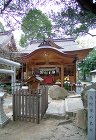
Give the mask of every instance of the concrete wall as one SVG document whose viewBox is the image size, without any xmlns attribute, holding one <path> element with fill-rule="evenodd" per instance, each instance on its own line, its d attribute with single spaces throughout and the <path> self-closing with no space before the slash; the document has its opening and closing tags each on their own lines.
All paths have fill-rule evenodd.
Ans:
<svg viewBox="0 0 96 140">
<path fill-rule="evenodd" d="M 92 82 L 96 82 L 96 73 L 94 73 L 96 72 L 92 73 Z"/>
</svg>

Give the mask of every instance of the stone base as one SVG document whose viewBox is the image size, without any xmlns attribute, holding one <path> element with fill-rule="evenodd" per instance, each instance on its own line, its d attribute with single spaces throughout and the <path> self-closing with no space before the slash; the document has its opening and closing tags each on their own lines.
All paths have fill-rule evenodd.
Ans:
<svg viewBox="0 0 96 140">
<path fill-rule="evenodd" d="M 75 94 L 77 93 L 73 90 L 71 91 L 69 91 L 69 95 L 72 94 L 76 95 Z"/>
<path fill-rule="evenodd" d="M 45 117 L 48 118 L 61 119 L 66 119 L 66 114 L 47 114 L 46 112 Z"/>
<path fill-rule="evenodd" d="M 10 118 L 6 116 L 6 119 L 1 122 L 0 121 L 0 126 L 1 128 L 9 122 L 11 121 L 11 118 Z"/>
<path fill-rule="evenodd" d="M 87 129 L 87 110 L 81 109 L 79 111 L 78 109 L 75 120 L 76 124 L 79 128 L 81 128 L 85 130 Z"/>
</svg>

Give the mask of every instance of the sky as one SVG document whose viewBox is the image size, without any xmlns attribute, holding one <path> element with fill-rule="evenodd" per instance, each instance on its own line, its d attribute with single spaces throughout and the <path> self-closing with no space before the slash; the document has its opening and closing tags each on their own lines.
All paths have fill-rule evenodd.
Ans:
<svg viewBox="0 0 96 140">
<path fill-rule="evenodd" d="M 82 46 L 85 48 L 91 48 L 92 46 L 92 48 L 96 46 L 96 36 L 92 37 L 91 35 L 87 35 L 85 36 L 79 37 L 78 36 L 77 41 L 80 41 Z M 90 30 L 90 33 L 94 35 L 96 35 L 96 29 L 92 30 Z"/>
</svg>

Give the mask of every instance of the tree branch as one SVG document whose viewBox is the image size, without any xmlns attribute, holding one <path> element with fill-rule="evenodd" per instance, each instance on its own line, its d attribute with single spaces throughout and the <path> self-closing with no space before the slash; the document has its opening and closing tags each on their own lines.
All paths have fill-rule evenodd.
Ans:
<svg viewBox="0 0 96 140">
<path fill-rule="evenodd" d="M 91 34 L 91 33 L 81 31 L 78 33 L 87 34 L 88 34 L 92 36 L 93 37 L 95 37 L 96 35 Z M 74 38 L 76 39 L 78 36 L 77 34 Z M 70 35 L 70 33 L 66 33 L 66 35 Z M 73 32 L 73 34 L 74 34 L 74 33 Z"/>
<path fill-rule="evenodd" d="M 96 14 L 96 4 L 91 2 L 91 0 L 76 0 L 80 6 L 82 10 L 89 11 L 94 14 Z"/>
<path fill-rule="evenodd" d="M 85 32 L 86 33 L 92 36 L 92 37 L 96 36 L 96 35 L 92 35 L 91 33 Z"/>
<path fill-rule="evenodd" d="M 8 6 L 12 0 L 8 0 L 5 4 L 4 2 L 4 7 L 5 8 L 1 9 L 1 13 L 5 10 L 6 6 L 7 8 Z"/>
</svg>

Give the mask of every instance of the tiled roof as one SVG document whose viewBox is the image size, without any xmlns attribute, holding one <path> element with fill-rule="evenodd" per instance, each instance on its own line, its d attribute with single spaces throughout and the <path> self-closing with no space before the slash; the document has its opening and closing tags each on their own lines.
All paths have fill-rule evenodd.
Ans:
<svg viewBox="0 0 96 140">
<path fill-rule="evenodd" d="M 56 44 L 57 47 L 55 47 L 51 45 L 51 46 L 46 44 L 46 45 L 44 44 L 44 46 L 39 46 L 43 42 L 43 40 L 33 40 L 33 41 L 31 41 L 31 44 L 28 45 L 23 51 L 21 51 L 21 53 L 30 53 L 36 50 L 39 49 L 43 47 L 43 48 L 52 48 L 57 50 L 61 52 L 65 52 L 65 53 L 69 51 L 77 51 L 77 50 L 84 50 L 85 48 L 81 47 L 81 48 L 77 47 L 77 44 L 73 38 L 67 38 L 66 39 L 64 38 L 64 39 L 54 39 L 54 40 L 51 40 L 51 42 L 53 42 L 53 44 Z M 50 40 L 46 40 L 50 42 Z M 49 43 L 52 44 L 52 43 Z M 87 48 L 87 49 L 89 49 Z"/>
<path fill-rule="evenodd" d="M 12 48 L 13 46 L 15 51 L 16 50 L 16 46 L 15 41 L 13 37 L 12 31 L 3 31 L 5 32 L 0 32 L 0 47 L 3 48 L 7 45 L 8 45 L 8 44 L 11 39 L 12 43 L 11 41 L 12 44 Z"/>
<path fill-rule="evenodd" d="M 92 70 L 94 71 L 91 71 L 91 73 L 96 73 L 96 70 Z"/>
</svg>

